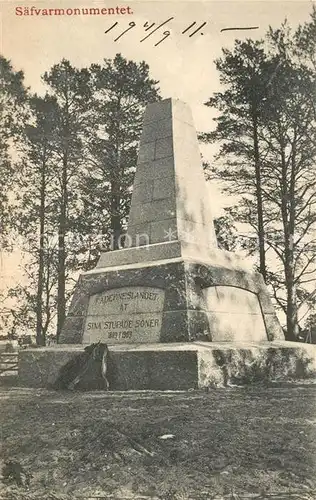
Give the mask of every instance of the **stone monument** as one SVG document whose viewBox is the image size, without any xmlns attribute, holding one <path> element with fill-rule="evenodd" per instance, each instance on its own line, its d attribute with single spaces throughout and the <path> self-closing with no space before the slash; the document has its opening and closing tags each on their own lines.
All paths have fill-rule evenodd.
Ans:
<svg viewBox="0 0 316 500">
<path fill-rule="evenodd" d="M 262 278 L 259 273 L 253 273 L 244 261 L 228 252 L 218 249 L 210 204 L 210 198 L 204 177 L 196 133 L 190 109 L 186 104 L 178 100 L 168 99 L 147 106 L 145 114 L 133 190 L 127 234 L 125 238 L 125 249 L 102 253 L 95 269 L 82 274 L 74 295 L 60 341 L 64 343 L 88 344 L 99 340 L 111 344 L 205 341 L 262 341 L 283 338 L 281 329 Z"/>
<path fill-rule="evenodd" d="M 100 341 L 108 345 L 111 364 L 111 378 L 110 389 L 183 389 L 204 387 L 233 380 L 247 380 L 254 375 L 263 377 L 296 378 L 316 375 L 316 354 L 314 346 L 283 341 L 282 331 L 261 275 L 253 271 L 245 260 L 218 248 L 214 228 L 209 195 L 204 177 L 196 133 L 189 107 L 179 100 L 168 99 L 148 105 L 146 109 L 133 190 L 127 233 L 124 238 L 124 248 L 102 253 L 95 268 L 80 275 L 57 347 L 20 351 L 19 372 L 22 383 L 29 386 L 42 387 L 53 385 L 65 364 L 83 351 L 85 345 Z"/>
</svg>

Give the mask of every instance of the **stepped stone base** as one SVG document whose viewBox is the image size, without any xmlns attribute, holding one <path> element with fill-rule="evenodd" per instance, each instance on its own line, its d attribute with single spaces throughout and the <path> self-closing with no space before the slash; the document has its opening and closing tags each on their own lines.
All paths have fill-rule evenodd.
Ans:
<svg viewBox="0 0 316 500">
<path fill-rule="evenodd" d="M 108 267 L 98 267 L 81 275 L 78 281 L 60 338 L 60 344 L 88 344 L 99 341 L 107 343 L 127 343 L 125 336 L 116 340 L 110 334 L 125 334 L 124 328 L 111 330 L 105 327 L 112 321 L 125 319 L 132 324 L 130 344 L 139 343 L 159 343 L 199 341 L 227 342 L 253 341 L 257 342 L 283 340 L 284 336 L 262 277 L 259 273 L 251 272 L 233 255 L 220 251 L 210 251 L 209 262 L 196 260 L 188 253 L 190 248 L 177 241 L 164 244 L 151 245 L 146 249 L 138 248 L 105 253 L 101 258 Z M 131 300 L 104 302 L 108 295 L 145 291 L 154 293 L 161 298 L 155 302 L 161 307 L 149 308 L 151 304 L 145 301 L 135 310 Z M 172 258 L 148 261 L 142 263 L 113 266 L 113 258 L 120 260 L 133 254 L 130 259 L 143 258 L 142 251 L 147 252 L 148 259 L 160 256 L 169 252 Z M 132 329 L 142 313 L 142 318 L 157 322 L 157 329 L 145 326 L 137 330 Z M 127 312 L 119 310 L 119 306 L 123 307 L 123 302 L 128 302 Z M 96 306 L 96 302 L 102 299 L 100 306 Z"/>
<path fill-rule="evenodd" d="M 110 390 L 183 390 L 225 386 L 229 384 L 245 385 L 262 381 L 297 381 L 307 379 L 316 380 L 316 345 L 279 341 L 258 343 L 202 342 L 157 344 L 119 345 L 110 346 L 109 371 Z M 71 359 L 83 351 L 84 345 L 64 345 L 59 346 L 24 350 L 19 352 L 19 379 L 21 384 L 28 387 L 51 387 L 57 378 L 59 370 Z"/>
</svg>

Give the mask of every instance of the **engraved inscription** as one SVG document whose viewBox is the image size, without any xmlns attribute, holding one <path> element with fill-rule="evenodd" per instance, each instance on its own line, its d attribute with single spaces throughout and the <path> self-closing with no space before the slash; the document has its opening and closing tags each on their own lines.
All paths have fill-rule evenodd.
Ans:
<svg viewBox="0 0 316 500">
<path fill-rule="evenodd" d="M 103 341 L 109 343 L 125 343 L 158 342 L 160 337 L 164 299 L 164 291 L 160 289 L 147 287 L 123 287 L 125 288 L 113 289 L 97 294 L 90 297 L 87 316 L 84 330 L 83 343 L 90 343 L 98 341 Z"/>
</svg>

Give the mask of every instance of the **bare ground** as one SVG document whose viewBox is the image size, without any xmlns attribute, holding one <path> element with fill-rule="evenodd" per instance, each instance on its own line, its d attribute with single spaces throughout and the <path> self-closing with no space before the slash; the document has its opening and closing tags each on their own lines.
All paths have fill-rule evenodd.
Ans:
<svg viewBox="0 0 316 500">
<path fill-rule="evenodd" d="M 147 392 L 111 393 L 97 392 L 77 393 L 19 388 L 0 387 L 2 431 L 1 468 L 5 460 L 14 460 L 20 464 L 25 472 L 32 475 L 29 486 L 18 486 L 13 478 L 2 478 L 0 486 L 0 498 L 6 500 L 33 499 L 94 498 L 98 496 L 105 499 L 146 498 L 168 500 L 239 498 L 310 499 L 316 499 L 316 394 L 314 385 L 298 386 L 235 388 L 216 389 L 209 392 Z"/>
</svg>

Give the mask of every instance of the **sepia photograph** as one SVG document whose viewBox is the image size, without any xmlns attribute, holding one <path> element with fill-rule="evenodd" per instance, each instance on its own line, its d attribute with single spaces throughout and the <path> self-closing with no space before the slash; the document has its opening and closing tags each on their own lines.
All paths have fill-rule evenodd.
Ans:
<svg viewBox="0 0 316 500">
<path fill-rule="evenodd" d="M 304 0 L 168 0 L 134 0 L 130 2 L 61 0 L 0 0 L 0 124 L 0 500 L 316 500 L 316 3 Z"/>
</svg>

